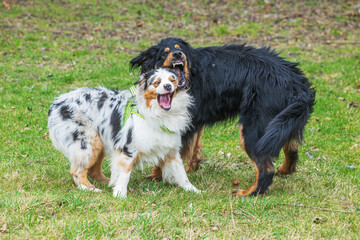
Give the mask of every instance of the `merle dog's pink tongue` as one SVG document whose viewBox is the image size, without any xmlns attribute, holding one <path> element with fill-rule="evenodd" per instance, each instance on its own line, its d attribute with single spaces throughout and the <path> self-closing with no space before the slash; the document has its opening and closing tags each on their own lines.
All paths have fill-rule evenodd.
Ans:
<svg viewBox="0 0 360 240">
<path fill-rule="evenodd" d="M 165 109 L 169 109 L 171 107 L 170 102 L 170 94 L 164 94 L 159 96 L 159 100 L 158 102 L 159 106 Z"/>
</svg>

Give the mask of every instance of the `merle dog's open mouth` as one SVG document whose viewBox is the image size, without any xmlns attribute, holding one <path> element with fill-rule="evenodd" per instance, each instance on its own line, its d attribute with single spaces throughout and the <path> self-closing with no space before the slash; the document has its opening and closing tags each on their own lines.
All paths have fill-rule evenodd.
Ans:
<svg viewBox="0 0 360 240">
<path fill-rule="evenodd" d="M 184 64 L 185 64 L 183 60 L 172 61 L 172 65 L 171 69 L 176 73 L 179 80 L 178 87 L 181 88 L 185 88 L 186 86 L 186 81 L 184 71 Z"/>
<path fill-rule="evenodd" d="M 174 94 L 174 92 L 171 93 L 161 94 L 160 93 L 157 97 L 158 105 L 163 109 L 166 111 L 169 111 L 171 108 L 171 104 Z"/>
</svg>

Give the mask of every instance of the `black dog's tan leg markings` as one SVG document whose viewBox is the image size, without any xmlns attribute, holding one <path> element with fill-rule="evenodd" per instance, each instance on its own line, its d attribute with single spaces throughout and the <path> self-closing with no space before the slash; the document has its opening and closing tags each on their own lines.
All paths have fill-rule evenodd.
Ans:
<svg viewBox="0 0 360 240">
<path fill-rule="evenodd" d="M 162 179 L 162 170 L 160 166 L 154 166 L 154 168 L 153 168 L 151 173 L 148 176 L 147 174 L 147 178 L 149 178 L 153 181 L 161 181 Z"/>
<path fill-rule="evenodd" d="M 257 167 L 255 163 L 253 162 L 254 163 L 255 173 L 255 180 L 253 184 L 247 189 L 246 190 L 242 190 L 236 189 L 232 191 L 234 197 L 235 196 L 249 196 L 256 190 L 258 186 L 258 182 L 259 172 Z"/>
<path fill-rule="evenodd" d="M 255 173 L 255 180 L 254 182 L 248 189 L 244 190 L 238 190 L 240 189 L 233 190 L 233 195 L 236 196 L 253 196 L 260 195 L 264 194 L 272 183 L 274 173 L 274 169 L 271 158 L 267 158 L 269 159 L 265 159 L 256 161 L 251 161 L 254 163 Z"/>
<path fill-rule="evenodd" d="M 285 157 L 284 163 L 278 167 L 277 172 L 277 174 L 281 175 L 285 175 L 294 173 L 296 170 L 296 164 L 298 160 L 298 146 L 295 140 L 292 140 L 284 146 L 283 149 Z"/>
<path fill-rule="evenodd" d="M 199 164 L 204 160 L 201 155 L 202 155 L 202 148 L 203 144 L 201 142 L 201 137 L 205 126 L 203 126 L 194 136 L 187 147 L 185 148 L 186 150 L 182 156 L 183 159 L 188 159 L 186 171 L 195 171 L 199 168 Z"/>
<path fill-rule="evenodd" d="M 262 158 L 252 157 L 252 153 L 248 151 L 246 145 L 246 139 L 244 135 L 243 128 L 243 124 L 238 125 L 240 137 L 240 144 L 254 164 L 255 172 L 255 180 L 253 184 L 249 188 L 245 190 L 233 190 L 233 196 L 246 196 L 262 194 L 266 192 L 267 188 L 271 185 L 274 172 L 274 168 L 272 163 L 272 159 L 270 157 L 266 158 Z"/>
<path fill-rule="evenodd" d="M 244 151 L 246 152 L 250 159 L 251 159 L 251 158 L 247 152 L 245 146 L 245 142 L 243 134 L 243 126 L 242 124 L 238 124 L 239 133 L 240 143 L 241 146 Z"/>
<path fill-rule="evenodd" d="M 239 123 L 238 128 L 239 128 L 240 144 L 242 148 L 246 153 L 247 154 L 254 164 L 255 172 L 255 182 L 246 190 L 237 190 L 239 189 L 233 190 L 233 195 L 236 196 L 248 196 L 253 192 L 255 191 L 258 185 L 258 173 L 259 175 L 258 169 L 255 163 L 251 158 L 247 151 L 246 152 L 245 144 L 245 140 L 243 134 L 243 125 Z"/>
</svg>

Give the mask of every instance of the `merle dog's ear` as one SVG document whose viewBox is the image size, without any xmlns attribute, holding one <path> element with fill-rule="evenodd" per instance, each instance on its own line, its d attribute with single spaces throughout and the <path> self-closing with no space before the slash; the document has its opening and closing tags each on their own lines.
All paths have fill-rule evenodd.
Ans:
<svg viewBox="0 0 360 240">
<path fill-rule="evenodd" d="M 141 76 L 140 76 L 138 81 L 134 83 L 134 85 L 141 84 L 145 84 L 144 87 L 144 91 L 147 87 L 147 80 L 155 73 L 156 69 L 153 69 L 145 73 L 141 74 Z"/>
<path fill-rule="evenodd" d="M 140 76 L 138 81 L 134 83 L 134 85 L 143 84 L 145 82 L 146 82 L 145 74 L 141 74 L 141 76 Z"/>
<path fill-rule="evenodd" d="M 142 73 L 146 72 L 154 68 L 155 67 L 155 63 L 154 59 L 156 54 L 157 49 L 156 46 L 152 46 L 154 47 L 151 47 L 147 50 L 140 53 L 140 55 L 134 58 L 130 61 L 130 68 L 131 72 L 132 70 L 140 67 Z"/>
</svg>

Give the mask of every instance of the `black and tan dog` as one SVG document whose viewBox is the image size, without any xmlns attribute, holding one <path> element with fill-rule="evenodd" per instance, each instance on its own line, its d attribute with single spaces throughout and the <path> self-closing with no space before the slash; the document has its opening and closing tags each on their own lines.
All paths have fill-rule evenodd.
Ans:
<svg viewBox="0 0 360 240">
<path fill-rule="evenodd" d="M 195 101 L 190 111 L 192 115 L 192 128 L 183 135 L 183 142 L 182 157 L 188 159 L 188 170 L 193 170 L 197 168 L 200 160 L 201 146 L 200 141 L 201 133 L 205 125 L 210 125 L 223 120 L 240 116 L 238 123 L 241 145 L 253 162 L 255 166 L 256 175 L 254 184 L 246 190 L 236 190 L 232 193 L 236 196 L 245 196 L 263 194 L 271 184 L 274 175 L 273 158 L 278 157 L 282 147 L 285 154 L 285 161 L 278 169 L 278 174 L 283 175 L 295 172 L 295 167 L 298 160 L 298 143 L 302 141 L 304 128 L 313 109 L 315 97 L 315 92 L 308 80 L 297 66 L 299 64 L 289 62 L 280 57 L 271 48 L 255 48 L 250 46 L 233 44 L 199 48 L 194 48 L 182 39 L 176 38 L 166 38 L 156 45 L 143 52 L 138 56 L 131 60 L 131 68 L 140 67 L 142 72 L 157 68 L 168 67 L 175 71 L 179 79 L 179 85 L 188 87 Z M 156 167 L 152 173 L 152 178 L 161 178 L 161 172 Z"/>
</svg>

